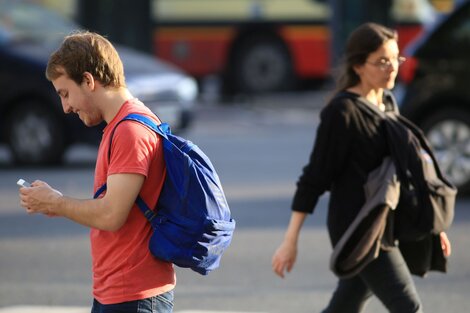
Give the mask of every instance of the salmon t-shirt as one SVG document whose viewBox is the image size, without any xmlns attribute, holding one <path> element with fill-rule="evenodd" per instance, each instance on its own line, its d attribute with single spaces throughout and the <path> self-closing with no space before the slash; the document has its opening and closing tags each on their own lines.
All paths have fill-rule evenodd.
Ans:
<svg viewBox="0 0 470 313">
<path fill-rule="evenodd" d="M 119 230 L 114 232 L 92 229 L 90 234 L 93 275 L 93 295 L 101 304 L 112 304 L 142 299 L 150 297 L 172 290 L 176 283 L 175 271 L 172 264 L 158 259 L 151 255 L 148 248 L 149 240 L 152 232 L 151 226 L 138 207 L 134 204 L 125 223 Z M 98 152 L 95 174 L 94 187 L 95 192 L 106 182 L 109 175 L 121 173 L 132 173 L 146 176 L 140 195 L 150 208 L 154 208 L 164 181 L 166 170 L 163 155 L 163 147 L 162 140 L 152 131 L 135 121 L 126 121 L 119 124 L 114 133 L 112 140 L 110 160 L 108 158 L 108 152 L 110 148 L 110 136 L 117 123 L 124 117 L 131 113 L 137 113 L 149 116 L 159 122 L 148 108 L 136 99 L 132 99 L 123 104 L 115 118 L 105 127 Z"/>
</svg>

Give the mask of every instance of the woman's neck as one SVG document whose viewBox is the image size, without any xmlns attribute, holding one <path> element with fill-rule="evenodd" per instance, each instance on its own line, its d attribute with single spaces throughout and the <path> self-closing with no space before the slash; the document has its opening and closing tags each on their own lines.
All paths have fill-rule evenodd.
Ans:
<svg viewBox="0 0 470 313">
<path fill-rule="evenodd" d="M 360 84 L 358 85 L 357 85 L 347 89 L 347 91 L 355 93 L 365 98 L 370 102 L 378 106 L 382 105 L 383 101 L 383 89 L 381 88 L 377 89 L 367 88 L 365 87 Z"/>
</svg>

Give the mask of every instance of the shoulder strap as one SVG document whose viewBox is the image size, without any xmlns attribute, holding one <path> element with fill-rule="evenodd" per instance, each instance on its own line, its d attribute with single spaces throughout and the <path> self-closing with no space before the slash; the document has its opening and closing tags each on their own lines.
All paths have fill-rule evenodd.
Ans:
<svg viewBox="0 0 470 313">
<path fill-rule="evenodd" d="M 111 134 L 109 142 L 108 155 L 108 160 L 110 159 L 111 151 L 111 146 L 114 133 L 118 125 L 124 121 L 129 120 L 136 121 L 151 129 L 156 133 L 160 135 L 165 139 L 168 139 L 167 135 L 171 133 L 170 126 L 166 123 L 156 124 L 152 119 L 146 116 L 139 114 L 135 113 L 131 113 L 118 122 L 114 128 Z M 147 206 L 143 200 L 139 195 L 136 200 L 137 205 L 147 219 L 151 222 L 155 217 L 155 213 Z M 106 182 L 95 192 L 94 198 L 96 198 L 105 191 L 107 187 Z"/>
<path fill-rule="evenodd" d="M 137 121 L 138 122 L 149 128 L 166 139 L 168 139 L 167 134 L 171 134 L 170 126 L 166 123 L 157 124 L 150 118 L 146 116 L 139 114 L 135 113 L 131 113 L 126 116 L 118 122 L 114 128 L 110 137 L 108 151 L 108 160 L 110 160 L 111 150 L 111 146 L 113 137 L 118 125 L 123 122 L 127 120 Z"/>
<path fill-rule="evenodd" d="M 122 119 L 120 122 L 127 120 L 133 120 L 139 122 L 144 125 L 151 129 L 158 134 L 164 137 L 165 138 L 167 138 L 167 134 L 171 133 L 169 125 L 166 123 L 156 124 L 155 121 L 150 118 L 146 116 L 134 113 L 131 113 Z"/>
</svg>

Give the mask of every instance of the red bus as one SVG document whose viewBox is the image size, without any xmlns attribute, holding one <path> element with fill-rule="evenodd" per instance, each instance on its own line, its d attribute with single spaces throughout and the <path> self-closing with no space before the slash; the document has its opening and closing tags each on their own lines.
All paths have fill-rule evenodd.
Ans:
<svg viewBox="0 0 470 313">
<path fill-rule="evenodd" d="M 324 79 L 330 76 L 330 37 L 328 23 L 330 11 L 325 1 L 305 0 L 206 0 L 153 0 L 152 17 L 155 24 L 153 43 L 156 55 L 161 58 L 175 64 L 200 80 L 209 75 L 217 75 L 223 79 L 224 87 L 230 91 L 251 93 L 292 89 L 297 81 L 307 79 Z M 421 32 L 423 23 L 433 12 L 428 0 L 394 0 L 392 12 L 399 35 L 399 44 L 401 49 Z"/>
</svg>

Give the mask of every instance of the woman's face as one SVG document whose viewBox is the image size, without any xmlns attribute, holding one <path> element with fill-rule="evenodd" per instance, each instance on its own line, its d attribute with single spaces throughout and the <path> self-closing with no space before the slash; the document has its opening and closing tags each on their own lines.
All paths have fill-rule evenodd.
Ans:
<svg viewBox="0 0 470 313">
<path fill-rule="evenodd" d="M 398 69 L 402 59 L 399 55 L 399 50 L 397 42 L 395 40 L 391 39 L 387 41 L 375 51 L 368 56 L 364 64 L 353 67 L 359 76 L 362 84 L 371 89 L 392 89 L 394 86 L 396 77 L 398 73 Z"/>
</svg>

